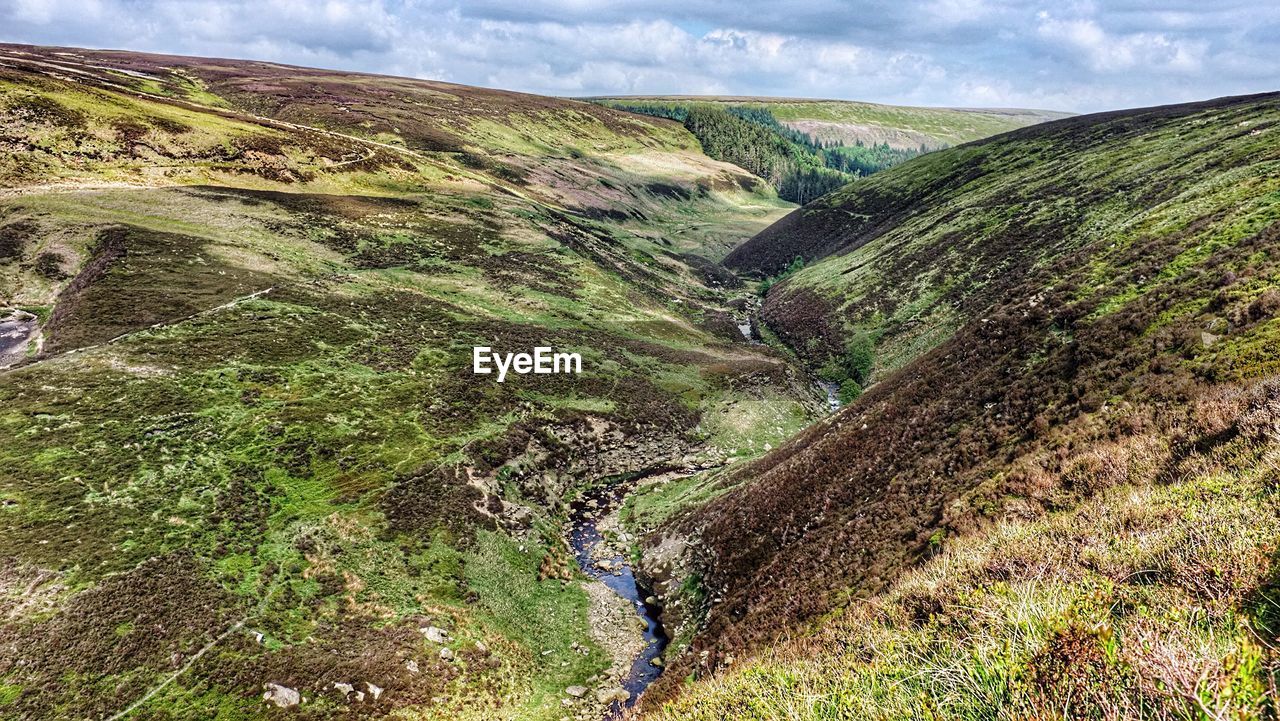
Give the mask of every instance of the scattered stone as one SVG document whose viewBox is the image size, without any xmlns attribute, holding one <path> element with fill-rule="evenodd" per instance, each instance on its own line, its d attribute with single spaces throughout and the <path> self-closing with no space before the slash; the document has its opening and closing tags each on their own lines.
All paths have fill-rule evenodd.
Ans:
<svg viewBox="0 0 1280 721">
<path fill-rule="evenodd" d="M 433 626 L 429 626 L 419 630 L 433 643 L 441 644 L 446 643 L 448 639 L 448 632 L 443 629 Z"/>
<path fill-rule="evenodd" d="M 645 598 L 644 601 L 645 604 L 653 606 L 657 606 L 659 602 L 656 596 L 650 595 Z"/>
<path fill-rule="evenodd" d="M 384 689 L 370 682 L 366 682 L 366 688 L 375 701 L 377 701 L 384 690 Z"/>
<path fill-rule="evenodd" d="M 446 661 L 450 661 L 454 659 L 454 654 L 451 649 L 446 647 L 441 649 L 439 654 L 441 659 Z"/>
<path fill-rule="evenodd" d="M 617 701 L 621 703 L 627 701 L 630 697 L 629 692 L 619 686 L 608 689 L 603 689 L 597 692 L 597 700 L 601 703 L 608 704 Z"/>
<path fill-rule="evenodd" d="M 475 647 L 479 652 L 487 654 L 489 651 L 489 649 L 485 643 L 481 641 L 475 641 Z"/>
<path fill-rule="evenodd" d="M 300 693 L 297 690 L 274 683 L 270 682 L 263 685 L 264 690 L 262 697 L 264 701 L 275 704 L 278 708 L 287 708 L 298 705 L 301 701 Z"/>
<path fill-rule="evenodd" d="M 566 687 L 565 692 L 566 694 L 575 698 L 581 698 L 585 696 L 588 690 L 585 686 L 577 685 Z"/>
<path fill-rule="evenodd" d="M 336 690 L 343 694 L 344 698 L 348 697 L 354 690 L 354 685 L 347 683 L 336 682 L 332 685 Z"/>
<path fill-rule="evenodd" d="M 662 668 L 664 665 L 664 660 L 660 657 L 655 657 L 649 661 L 651 665 L 657 668 Z"/>
<path fill-rule="evenodd" d="M 416 661 L 412 659 L 410 659 L 405 662 L 405 667 L 409 672 L 414 674 L 419 673 L 419 667 Z"/>
</svg>

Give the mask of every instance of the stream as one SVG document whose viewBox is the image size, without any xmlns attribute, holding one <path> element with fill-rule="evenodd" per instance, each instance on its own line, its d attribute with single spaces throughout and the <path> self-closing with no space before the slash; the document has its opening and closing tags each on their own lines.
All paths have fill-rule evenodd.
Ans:
<svg viewBox="0 0 1280 721">
<path fill-rule="evenodd" d="M 839 398 L 840 385 L 836 383 L 819 379 L 816 384 L 826 396 L 829 412 L 833 413 L 841 408 L 842 404 Z"/>
<path fill-rule="evenodd" d="M 643 602 L 650 592 L 638 585 L 631 565 L 622 554 L 593 558 L 593 551 L 604 539 L 598 527 L 600 521 L 622 503 L 627 483 L 616 483 L 590 490 L 571 504 L 569 540 L 579 565 L 586 574 L 601 581 L 610 589 L 629 603 L 639 617 L 647 623 L 644 633 L 645 648 L 633 661 L 629 671 L 619 684 L 630 694 L 626 702 L 612 702 L 610 717 L 616 716 L 622 708 L 633 706 L 641 694 L 662 672 L 662 667 L 651 664 L 653 659 L 662 657 L 669 640 L 659 621 L 660 608 Z M 611 562 L 608 570 L 597 566 L 597 562 L 606 559 Z"/>
<path fill-rule="evenodd" d="M 0 369 L 21 361 L 26 357 L 28 345 L 38 328 L 38 320 L 36 316 L 21 310 L 0 308 Z"/>
<path fill-rule="evenodd" d="M 843 404 L 839 398 L 840 384 L 815 378 L 815 383 L 820 392 L 825 395 L 828 413 L 833 413 L 839 410 Z M 748 342 L 754 345 L 765 345 L 762 341 L 757 338 L 754 332 L 755 317 L 754 313 L 743 318 L 738 318 L 734 321 L 740 333 Z"/>
</svg>

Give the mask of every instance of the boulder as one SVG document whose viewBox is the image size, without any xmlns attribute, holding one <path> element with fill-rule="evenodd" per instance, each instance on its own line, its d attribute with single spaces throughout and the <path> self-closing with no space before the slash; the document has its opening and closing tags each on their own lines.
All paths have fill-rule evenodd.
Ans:
<svg viewBox="0 0 1280 721">
<path fill-rule="evenodd" d="M 264 691 L 262 697 L 264 701 L 275 704 L 277 707 L 286 708 L 298 705 L 301 701 L 300 693 L 297 690 L 274 683 L 270 682 L 263 685 Z"/>
<path fill-rule="evenodd" d="M 629 692 L 619 686 L 611 688 L 599 690 L 596 695 L 597 699 L 601 703 L 608 704 L 616 701 L 620 703 L 627 701 L 630 697 Z"/>
<path fill-rule="evenodd" d="M 433 626 L 429 626 L 419 630 L 433 643 L 442 644 L 448 641 L 448 632 L 443 629 Z"/>
</svg>

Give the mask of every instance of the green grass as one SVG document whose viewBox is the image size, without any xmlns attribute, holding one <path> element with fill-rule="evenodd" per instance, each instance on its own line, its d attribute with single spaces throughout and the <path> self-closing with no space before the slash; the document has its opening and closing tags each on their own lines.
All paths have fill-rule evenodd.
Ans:
<svg viewBox="0 0 1280 721">
<path fill-rule="evenodd" d="M 723 309 L 724 293 L 704 283 L 679 254 L 715 257 L 789 208 L 706 159 L 678 125 L 598 118 L 599 108 L 512 112 L 500 122 L 466 119 L 479 153 L 500 154 L 510 173 L 466 165 L 452 155 L 380 157 L 381 166 L 328 169 L 355 141 L 264 127 L 187 107 L 61 81 L 5 78 L 0 101 L 42 96 L 82 125 L 21 127 L 41 149 L 26 167 L 0 165 L 0 183 L 29 187 L 0 204 L 0 222 L 32 222 L 21 257 L 56 250 L 72 272 L 89 264 L 112 232 L 126 249 L 81 287 L 40 277 L 27 262 L 0 267 L 5 303 L 41 309 L 48 350 L 70 351 L 0 374 L 0 547 L 28 584 L 30 569 L 47 569 L 38 593 L 64 589 L 13 623 L 14 633 L 98 650 L 105 644 L 142 646 L 88 673 L 84 654 L 54 653 L 52 645 L 26 644 L 18 675 L 4 675 L 4 697 L 21 717 L 41 707 L 69 717 L 110 716 L 173 672 L 172 650 L 190 654 L 242 618 L 245 623 L 139 712 L 177 718 L 259 718 L 267 678 L 300 688 L 313 718 L 346 714 L 330 683 L 386 680 L 387 695 L 422 718 L 560 718 L 562 691 L 610 665 L 588 632 L 586 596 L 577 581 L 539 580 L 543 558 L 559 549 L 560 510 L 538 488 L 543 471 L 574 463 L 578 449 L 549 444 L 551 457 L 523 456 L 525 432 L 598 424 L 627 433 L 646 425 L 670 434 L 679 450 L 700 448 L 697 420 L 733 400 L 735 380 L 779 361 L 716 335 L 701 323 Z M 471 345 L 518 351 L 538 344 L 583 352 L 584 372 L 578 377 L 521 377 L 500 385 L 469 374 Z M 776 438 L 800 417 L 783 392 L 773 397 L 786 419 L 759 412 L 738 431 L 751 439 Z M 229 106 L 194 76 L 141 83 L 143 90 Z M 529 509 L 526 525 L 493 530 L 486 493 Z M 417 629 L 431 622 L 451 629 L 456 662 L 445 664 Z M 161 160 L 128 151 L 121 126 L 160 145 Z M 175 599 L 146 588 L 148 564 L 162 564 Z M 602 200 L 627 213 L 589 221 L 583 205 Z M 530 169 L 571 180 L 562 184 L 512 181 Z M 41 192 L 36 186 L 61 181 L 86 185 L 80 192 Z M 108 582 L 125 601 L 113 606 L 92 596 Z M 133 607 L 181 616 L 153 622 L 128 614 Z M 406 678 L 406 658 L 417 658 L 424 672 Z M 167 187 L 96 188 L 115 181 Z M 683 187 L 687 201 L 652 190 Z M 267 295 L 214 308 L 268 287 Z M 163 654 L 144 645 L 162 633 Z"/>
<path fill-rule="evenodd" d="M 864 217 L 861 204 L 878 198 L 938 194 L 936 202 L 916 203 L 889 231 L 821 262 L 810 262 L 778 289 L 775 314 L 784 309 L 789 291 L 800 302 L 809 303 L 797 291 L 813 292 L 831 304 L 829 315 L 845 334 L 870 330 L 877 339 L 877 379 L 943 343 L 972 318 L 957 308 L 977 312 L 1000 280 L 1046 269 L 1086 247 L 1090 253 L 1088 277 L 1070 277 L 1077 298 L 1097 301 L 1090 318 L 1103 318 L 1199 269 L 1207 259 L 1260 232 L 1277 220 L 1274 147 L 1266 143 L 1267 133 L 1241 133 L 1240 128 L 1267 122 L 1276 113 L 1272 104 L 1264 103 L 1208 110 L 1153 125 L 1144 132 L 1106 142 L 1086 142 L 1069 150 L 1053 150 L 1063 141 L 1052 135 L 954 148 L 917 159 L 890 172 L 877 174 L 825 197 L 809 211 L 811 215 L 841 215 L 852 224 Z M 1140 278 L 1131 273 L 1134 243 L 1150 243 L 1175 238 L 1182 250 Z M 934 188 L 931 183 L 972 166 L 986 169 L 961 187 Z M 1153 203 L 1141 196 L 1142 178 L 1161 177 L 1165 196 Z M 1091 189 L 1119 186 L 1133 190 L 1080 201 Z M 916 257 L 932 258 L 927 272 L 907 267 Z M 1205 152 L 1185 157 L 1192 136 Z M 818 367 L 826 360 L 822 351 L 809 360 Z M 775 322 L 775 332 L 789 330 Z"/>
<path fill-rule="evenodd" d="M 1280 506 L 1267 480 L 1277 470 L 1274 451 L 1236 474 L 1209 473 L 1165 488 L 1117 487 L 1076 511 L 1034 522 L 1004 524 L 946 547 L 942 555 L 896 582 L 891 590 L 868 603 L 855 605 L 795 641 L 738 662 L 730 669 L 689 686 L 679 698 L 646 717 L 661 719 L 841 719 L 1086 717 L 1117 715 L 1128 718 L 1256 718 L 1275 707 L 1267 683 L 1274 668 L 1253 633 L 1257 620 L 1245 611 L 1258 589 L 1273 596 L 1270 551 L 1280 539 Z"/>
<path fill-rule="evenodd" d="M 728 487 L 717 485 L 716 480 L 718 473 L 711 471 L 639 486 L 635 492 L 627 497 L 620 515 L 626 527 L 634 533 L 644 533 L 659 527 L 678 514 L 701 506 L 727 491 Z"/>
<path fill-rule="evenodd" d="M 607 668 L 610 662 L 591 641 L 592 652 L 584 656 L 570 647 L 590 637 L 585 622 L 587 597 L 579 587 L 554 579 L 538 581 L 538 567 L 541 557 L 537 549 L 521 551 L 519 543 L 499 534 L 482 533 L 474 550 L 465 555 L 466 581 L 481 597 L 482 617 L 497 631 L 521 646 L 532 669 L 529 693 L 523 700 L 526 712 L 511 714 L 523 718 L 558 718 L 562 711 L 559 701 L 565 688 Z"/>
<path fill-rule="evenodd" d="M 861 137 L 869 146 L 890 139 L 895 147 L 916 147 L 923 143 L 935 148 L 963 143 L 1067 115 L 1063 113 L 1029 110 L 995 111 L 899 106 L 840 100 L 812 100 L 773 98 L 691 96 L 686 98 L 638 97 L 605 99 L 617 103 L 636 102 L 675 106 L 686 106 L 692 103 L 703 103 L 766 108 L 782 123 L 817 121 L 844 128 L 851 145 L 854 137 Z"/>
</svg>

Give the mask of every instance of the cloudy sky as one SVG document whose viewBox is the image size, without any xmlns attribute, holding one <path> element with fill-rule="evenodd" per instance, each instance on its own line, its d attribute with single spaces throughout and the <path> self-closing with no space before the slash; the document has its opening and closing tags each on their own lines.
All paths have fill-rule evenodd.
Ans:
<svg viewBox="0 0 1280 721">
<path fill-rule="evenodd" d="M 293 0 L 0 0 L 0 41 L 124 49 L 265 60 L 422 77 L 556 95 L 703 93 L 841 98 L 924 105 L 1028 107 L 1088 111 L 1280 89 L 1280 3 L 1273 0 L 745 0 L 337 0 L 314 2 Z"/>
</svg>

